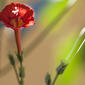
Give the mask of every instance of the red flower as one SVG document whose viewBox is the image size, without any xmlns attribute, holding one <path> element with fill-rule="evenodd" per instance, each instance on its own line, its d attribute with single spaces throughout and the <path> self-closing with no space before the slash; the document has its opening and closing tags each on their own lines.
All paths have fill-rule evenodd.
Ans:
<svg viewBox="0 0 85 85">
<path fill-rule="evenodd" d="M 15 30 L 20 28 L 23 27 L 29 27 L 29 26 L 34 24 L 35 23 L 34 20 L 33 16 L 34 14 L 34 10 L 33 12 L 32 8 L 29 7 L 19 3 L 12 3 L 8 5 L 0 12 L 0 21 L 4 23 L 5 23 L 6 26 L 11 28 Z"/>
<path fill-rule="evenodd" d="M 4 23 L 5 23 L 6 26 L 12 28 L 13 29 L 15 33 L 15 37 L 18 51 L 18 54 L 21 55 L 21 39 L 20 36 L 21 38 L 20 33 L 20 29 L 18 28 L 24 27 L 28 27 L 34 24 L 35 23 L 34 20 L 33 16 L 34 14 L 34 10 L 33 12 L 32 8 L 29 7 L 19 3 L 12 3 L 8 5 L 0 12 L 0 21 Z"/>
</svg>

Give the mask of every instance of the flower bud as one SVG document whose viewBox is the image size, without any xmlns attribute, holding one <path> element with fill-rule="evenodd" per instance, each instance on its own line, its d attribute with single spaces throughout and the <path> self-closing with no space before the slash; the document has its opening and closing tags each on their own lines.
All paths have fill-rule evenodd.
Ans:
<svg viewBox="0 0 85 85">
<path fill-rule="evenodd" d="M 48 72 L 45 78 L 46 85 L 50 85 L 51 83 L 51 77 L 49 73 Z"/>
<path fill-rule="evenodd" d="M 10 62 L 14 67 L 15 64 L 15 60 L 13 55 L 11 54 L 9 54 L 9 58 Z"/>
</svg>

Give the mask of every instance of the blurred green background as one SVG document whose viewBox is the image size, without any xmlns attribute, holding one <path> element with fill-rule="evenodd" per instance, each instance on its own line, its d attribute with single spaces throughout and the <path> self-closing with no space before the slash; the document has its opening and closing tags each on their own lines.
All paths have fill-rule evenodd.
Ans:
<svg viewBox="0 0 85 85">
<path fill-rule="evenodd" d="M 0 10 L 4 8 L 7 4 L 14 2 L 22 3 L 32 7 L 34 9 L 35 13 L 35 20 L 36 24 L 35 25 L 31 27 L 26 29 L 24 28 L 21 29 L 22 41 L 22 46 L 24 50 L 24 52 L 25 58 L 24 63 L 26 74 L 25 81 L 25 85 L 45 85 L 45 76 L 47 72 L 51 73 L 52 79 L 53 79 L 56 73 L 56 67 L 60 64 L 62 60 L 66 60 L 65 59 L 70 52 L 76 40 L 77 39 L 81 29 L 85 26 L 85 10 L 84 12 L 85 4 L 85 0 L 0 0 Z M 5 27 L 4 24 L 0 23 L 0 84 L 3 85 L 18 85 L 17 80 L 16 82 L 16 77 L 12 69 L 7 56 L 9 52 L 13 53 L 14 55 L 16 52 L 16 46 L 14 37 L 13 30 L 10 29 Z M 85 51 L 85 45 L 83 45 L 83 46 L 79 52 L 72 61 L 69 65 L 65 71 L 63 75 L 59 76 L 58 80 L 57 80 L 55 85 L 81 85 L 79 84 L 85 85 L 85 80 L 84 82 L 85 76 L 84 77 L 85 71 Z M 74 55 L 79 46 L 83 40 L 85 36 L 82 36 L 80 40 L 72 55 Z"/>
</svg>

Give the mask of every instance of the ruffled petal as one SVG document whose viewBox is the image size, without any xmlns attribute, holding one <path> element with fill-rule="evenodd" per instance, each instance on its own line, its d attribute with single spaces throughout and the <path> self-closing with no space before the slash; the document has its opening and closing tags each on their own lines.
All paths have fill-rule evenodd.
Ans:
<svg viewBox="0 0 85 85">
<path fill-rule="evenodd" d="M 24 15 L 23 20 L 24 22 L 28 21 L 28 18 L 29 20 L 32 16 L 33 18 L 34 12 L 31 8 L 28 12 L 27 10 L 27 13 Z"/>
<path fill-rule="evenodd" d="M 24 23 L 26 24 L 22 27 L 27 27 L 31 26 L 35 24 L 34 19 L 33 17 L 26 22 L 28 23 Z"/>
</svg>

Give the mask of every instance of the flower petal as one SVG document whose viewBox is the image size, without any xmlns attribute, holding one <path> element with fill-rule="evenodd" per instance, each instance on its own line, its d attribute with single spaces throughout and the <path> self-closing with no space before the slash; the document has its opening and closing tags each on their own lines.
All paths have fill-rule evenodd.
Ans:
<svg viewBox="0 0 85 85">
<path fill-rule="evenodd" d="M 34 13 L 35 12 L 31 9 L 24 15 L 23 20 L 24 21 L 26 21 L 32 17 L 33 17 Z"/>
<path fill-rule="evenodd" d="M 34 23 L 35 25 L 34 18 L 33 17 L 29 20 L 28 21 L 23 27 L 28 27 L 33 25 Z"/>
<path fill-rule="evenodd" d="M 18 29 L 22 27 L 25 27 L 33 25 L 35 22 L 34 21 L 33 14 L 34 16 L 34 11 L 32 10 L 33 9 L 25 5 L 18 3 L 12 3 L 8 5 L 1 11 L 0 16 L 0 21 L 2 21 L 6 26 L 11 28 L 15 30 L 16 29 Z"/>
</svg>

